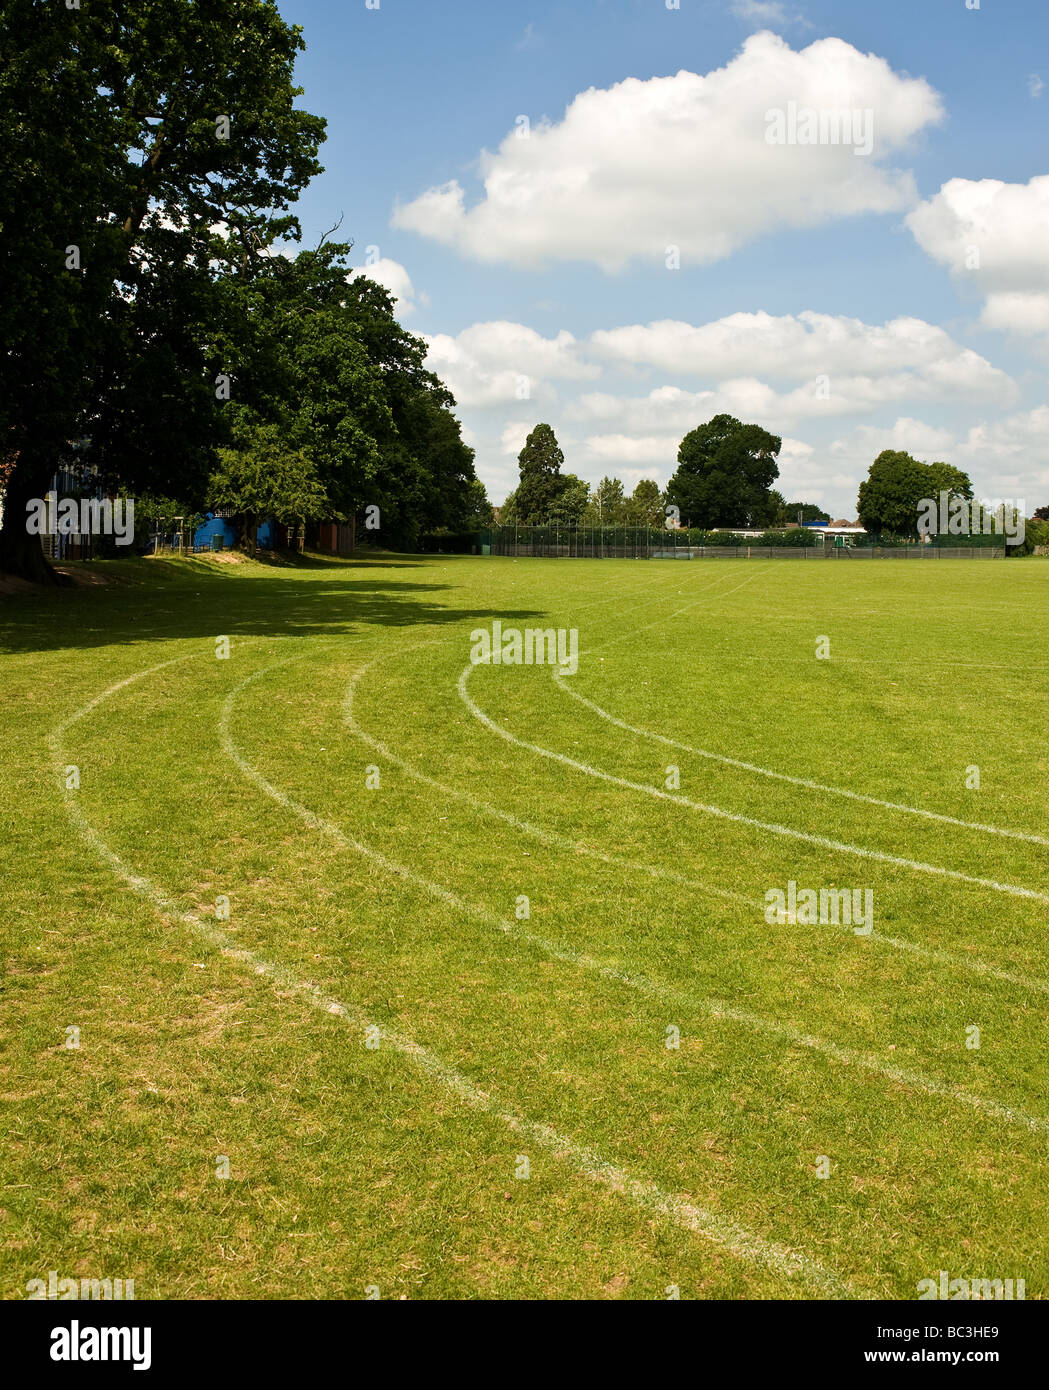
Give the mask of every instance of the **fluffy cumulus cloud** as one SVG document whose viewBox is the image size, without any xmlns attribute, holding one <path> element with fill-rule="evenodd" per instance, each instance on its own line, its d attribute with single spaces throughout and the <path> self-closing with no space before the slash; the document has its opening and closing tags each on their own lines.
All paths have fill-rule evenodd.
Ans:
<svg viewBox="0 0 1049 1390">
<path fill-rule="evenodd" d="M 389 258 L 378 258 L 372 262 L 352 269 L 347 278 L 352 279 L 358 276 L 364 276 L 383 286 L 391 295 L 395 301 L 395 313 L 401 318 L 408 316 L 415 310 L 417 301 L 424 304 L 428 302 L 427 296 L 419 293 L 414 289 L 410 276 L 402 264 Z"/>
<path fill-rule="evenodd" d="M 859 213 L 888 213 L 910 205 L 916 197 L 912 175 L 884 162 L 943 114 L 939 97 L 924 79 L 897 74 L 883 58 L 861 52 L 839 38 L 822 39 L 797 52 L 770 31 L 752 35 L 728 65 L 702 76 L 688 71 L 647 80 L 630 78 L 608 89 L 591 88 L 575 97 L 560 121 L 515 128 L 494 153 L 481 153 L 484 196 L 471 207 L 458 180 L 432 189 L 394 210 L 394 225 L 435 239 L 479 260 L 534 267 L 554 261 L 588 261 L 614 272 L 635 258 L 662 264 L 670 247 L 678 247 L 682 265 L 712 263 L 759 235 L 780 227 L 808 227 Z M 866 157 L 850 143 L 769 143 L 771 111 L 788 112 L 792 103 L 795 111 L 872 112 L 873 151 Z"/>
<path fill-rule="evenodd" d="M 909 393 L 917 395 L 1009 396 L 1014 388 L 1008 377 L 980 355 L 959 345 L 942 329 L 917 318 L 901 317 L 882 325 L 870 325 L 858 319 L 806 311 L 796 315 L 773 316 L 766 313 L 736 313 L 700 326 L 672 320 L 595 332 L 589 341 L 594 353 L 604 359 L 624 365 L 643 365 L 676 375 L 720 377 L 755 374 L 776 379 L 803 380 L 821 376 L 864 379 L 864 388 L 855 383 L 841 394 L 843 403 L 851 396 Z"/>
<path fill-rule="evenodd" d="M 430 337 L 427 364 L 450 386 L 473 429 L 483 473 L 499 497 L 515 484 L 512 462 L 537 419 L 552 420 L 573 470 L 593 481 L 608 471 L 631 483 L 644 475 L 666 479 L 674 470 L 679 442 L 689 429 L 721 412 L 758 423 L 783 437 L 781 491 L 850 511 L 857 482 L 881 448 L 902 448 L 921 456 L 954 459 L 969 442 L 917 418 L 921 406 L 975 409 L 1016 405 L 1018 386 L 1005 373 L 934 325 L 908 316 L 873 325 L 857 319 L 805 311 L 795 316 L 742 312 L 700 325 L 670 320 L 598 331 L 580 340 L 564 329 L 549 338 L 518 322 L 477 323 L 457 334 Z M 638 391 L 638 375 L 658 372 L 664 381 L 647 391 Z M 849 435 L 835 439 L 834 434 L 850 416 L 859 422 Z M 825 442 L 818 450 L 798 436 L 806 434 Z M 1011 435 L 994 436 L 1001 451 Z"/>
<path fill-rule="evenodd" d="M 454 337 L 441 334 L 429 338 L 426 365 L 448 385 L 459 404 L 465 407 L 497 406 L 525 400 L 550 401 L 555 393 L 551 383 L 555 379 L 583 379 L 598 376 L 599 368 L 580 359 L 575 338 L 565 330 L 548 339 L 529 327 L 515 322 L 496 321 L 474 324 Z"/>
<path fill-rule="evenodd" d="M 920 246 L 928 255 L 958 276 L 968 279 L 985 297 L 981 322 L 987 327 L 1049 338 L 1049 175 L 1035 176 L 1026 184 L 1013 184 L 991 179 L 978 180 L 954 179 L 943 185 L 939 192 L 913 209 L 905 220 Z"/>
<path fill-rule="evenodd" d="M 871 461 L 885 448 L 902 449 L 924 460 L 943 459 L 967 470 L 979 495 L 1023 499 L 1030 514 L 1035 507 L 1049 504 L 1049 405 L 1043 405 L 993 420 L 982 421 L 958 431 L 902 416 L 886 427 L 865 424 L 831 442 L 826 454 L 855 479 L 864 476 Z"/>
<path fill-rule="evenodd" d="M 799 423 L 872 412 L 911 401 L 926 402 L 973 399 L 976 393 L 949 372 L 936 367 L 929 372 L 890 372 L 880 375 L 825 374 L 787 391 L 755 377 L 739 377 L 723 380 L 711 389 L 692 391 L 672 385 L 660 386 L 642 397 L 596 391 L 584 394 L 567 408 L 571 419 L 593 424 L 606 424 L 627 432 L 646 432 L 655 427 L 672 428 L 725 412 L 777 430 L 796 427 Z M 999 372 L 983 383 L 983 399 L 1015 399 L 1015 386 Z"/>
</svg>

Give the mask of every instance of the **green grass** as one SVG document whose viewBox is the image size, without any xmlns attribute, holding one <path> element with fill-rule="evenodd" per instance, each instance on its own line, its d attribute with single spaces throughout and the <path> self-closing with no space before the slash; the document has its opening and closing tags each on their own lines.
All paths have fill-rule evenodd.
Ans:
<svg viewBox="0 0 1049 1390">
<path fill-rule="evenodd" d="M 679 798 L 728 811 L 736 820 L 594 776 L 501 738 L 472 714 L 457 690 L 476 627 L 577 627 L 583 655 L 570 687 L 630 726 L 763 768 L 956 818 L 1046 837 L 1049 564 L 1027 562 L 566 562 L 431 556 L 273 568 L 202 561 L 96 564 L 113 584 L 3 599 L 0 670 L 5 830 L 0 1290 L 17 1299 L 35 1277 L 133 1277 L 138 1298 L 362 1297 L 373 1284 L 384 1298 L 664 1298 L 672 1284 L 687 1298 L 913 1297 L 926 1276 L 1024 1278 L 1029 1299 L 1049 1285 L 1046 1220 L 1049 847 L 772 779 L 617 727 L 560 688 L 546 667 L 475 667 L 466 691 L 512 737 L 637 785 L 663 790 L 669 764 L 680 768 Z M 791 881 L 873 889 L 876 934 L 764 921 L 764 894 Z M 767 831 L 753 821 L 951 871 L 934 874 Z M 79 767 L 81 789 L 66 792 L 54 760 Z M 1025 887 L 1043 899 L 970 883 L 964 876 Z M 81 714 L 102 692 L 164 661 Z M 217 896 L 230 897 L 231 921 L 216 921 Z"/>
</svg>

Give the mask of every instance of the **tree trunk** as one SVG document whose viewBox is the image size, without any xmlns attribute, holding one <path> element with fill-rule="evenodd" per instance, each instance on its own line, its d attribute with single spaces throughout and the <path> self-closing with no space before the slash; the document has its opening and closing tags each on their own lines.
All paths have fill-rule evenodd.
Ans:
<svg viewBox="0 0 1049 1390">
<path fill-rule="evenodd" d="M 51 463 L 31 459 L 21 455 L 13 470 L 3 496 L 3 520 L 0 526 L 0 572 L 37 584 L 58 585 L 65 581 L 50 565 L 43 552 L 39 535 L 29 533 L 27 529 L 27 503 L 31 499 L 44 497 L 54 472 Z"/>
</svg>

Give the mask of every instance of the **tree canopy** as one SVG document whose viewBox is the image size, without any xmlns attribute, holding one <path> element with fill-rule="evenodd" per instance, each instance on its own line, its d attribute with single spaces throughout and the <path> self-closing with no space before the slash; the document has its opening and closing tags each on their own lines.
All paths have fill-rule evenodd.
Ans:
<svg viewBox="0 0 1049 1390">
<path fill-rule="evenodd" d="M 858 495 L 858 517 L 867 532 L 911 537 L 918 535 L 919 503 L 924 499 L 936 499 L 942 490 L 953 496 L 972 498 L 972 488 L 968 476 L 960 470 L 941 462 L 924 464 L 903 450 L 882 450 L 872 464 L 867 477 L 860 485 Z"/>
<path fill-rule="evenodd" d="M 678 466 L 667 487 L 667 501 L 679 508 L 684 523 L 701 527 L 724 527 L 745 526 L 753 520 L 758 520 L 766 507 L 771 486 L 778 476 L 777 456 L 781 447 L 781 438 L 754 424 L 746 424 L 724 413 L 689 432 L 682 441 L 678 453 Z"/>
<path fill-rule="evenodd" d="M 474 478 L 473 452 L 463 443 L 450 394 L 424 366 L 426 343 L 400 328 L 388 292 L 362 275 L 349 276 L 349 243 L 330 243 L 292 257 L 273 253 L 301 236 L 292 204 L 319 166 L 325 121 L 298 108 L 293 63 L 304 46 L 299 27 L 286 24 L 272 0 L 113 0 L 79 7 L 10 0 L 0 10 L 0 265 L 6 285 L 0 304 L 0 473 L 7 476 L 0 568 L 39 579 L 48 577 L 37 537 L 26 535 L 25 502 L 42 494 L 75 440 L 104 487 L 177 499 L 190 512 L 216 493 L 213 475 L 230 482 L 233 456 L 241 476 L 253 458 L 302 462 L 338 520 L 369 502 L 379 505 L 383 541 L 409 543 L 422 527 L 453 523 L 464 511 Z"/>
</svg>

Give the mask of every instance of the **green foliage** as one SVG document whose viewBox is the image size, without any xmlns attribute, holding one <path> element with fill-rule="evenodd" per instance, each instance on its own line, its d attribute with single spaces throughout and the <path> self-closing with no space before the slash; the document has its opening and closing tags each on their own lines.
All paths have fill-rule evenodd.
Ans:
<svg viewBox="0 0 1049 1390">
<path fill-rule="evenodd" d="M 272 517 L 284 525 L 296 525 L 321 519 L 330 514 L 330 502 L 312 462 L 301 452 L 287 446 L 279 427 L 245 422 L 237 429 L 235 446 L 220 449 L 218 466 L 212 476 L 207 500 L 210 507 L 231 509 L 239 546 L 254 544 L 254 532 L 260 519 Z"/>
<path fill-rule="evenodd" d="M 648 526 L 662 527 L 665 518 L 664 497 L 657 483 L 651 479 L 640 479 L 636 485 L 633 493 L 625 505 L 625 519 L 632 524 Z"/>
<path fill-rule="evenodd" d="M 828 523 L 831 519 L 830 515 L 816 504 L 799 502 L 788 502 L 783 504 L 780 514 L 776 519 L 776 524 L 780 525 L 793 526 L 803 523 L 818 521 Z"/>
<path fill-rule="evenodd" d="M 514 498 L 513 519 L 521 524 L 541 524 L 549 518 L 551 508 L 561 491 L 564 483 L 560 470 L 564 458 L 551 425 L 540 422 L 529 434 L 519 456 L 520 481 Z"/>
<path fill-rule="evenodd" d="M 488 498 L 484 483 L 475 477 L 468 482 L 464 499 L 454 525 L 449 529 L 467 533 L 473 533 L 491 526 L 494 520 L 492 505 Z"/>
<path fill-rule="evenodd" d="M 801 527 L 792 527 L 787 529 L 767 531 L 749 544 L 753 545 L 779 547 L 796 547 L 811 548 L 818 544 L 817 536 L 814 530 Z"/>
<path fill-rule="evenodd" d="M 553 523 L 564 526 L 580 523 L 585 515 L 589 498 L 589 485 L 574 474 L 563 474 L 561 478 L 561 484 L 550 505 L 548 520 Z"/>
<path fill-rule="evenodd" d="M 951 496 L 960 496 L 971 500 L 973 496 L 973 489 L 968 475 L 961 470 L 944 462 L 934 462 L 926 465 L 931 488 L 930 497 L 938 497 L 940 493 L 945 491 Z"/>
<path fill-rule="evenodd" d="M 689 530 L 689 543 L 714 547 L 731 546 L 743 546 L 748 543 L 747 538 L 730 531 L 723 530 L 705 531 L 700 530 L 696 531 Z"/>
<path fill-rule="evenodd" d="M 180 527 L 189 537 L 203 524 L 205 517 L 181 500 L 148 493 L 139 493 L 134 498 L 136 543 L 146 547 L 154 533 L 171 534 Z"/>
<path fill-rule="evenodd" d="M 593 526 L 617 526 L 627 522 L 627 509 L 623 484 L 619 479 L 605 476 L 591 491 L 588 503 L 582 518 L 583 524 Z"/>
<path fill-rule="evenodd" d="M 771 485 L 778 476 L 777 458 L 782 440 L 756 425 L 743 423 L 729 415 L 720 415 L 684 436 L 678 451 L 678 467 L 667 488 L 667 501 L 680 509 L 683 523 L 701 526 L 745 526 L 768 507 Z"/>
<path fill-rule="evenodd" d="M 79 7 L 8 0 L 0 11 L 0 185 L 3 189 L 0 266 L 5 288 L 0 303 L 0 438 L 4 455 L 15 458 L 0 549 L 0 566 L 19 573 L 34 567 L 23 528 L 16 527 L 21 499 L 45 485 L 67 440 L 88 433 L 104 477 L 132 488 L 189 495 L 203 486 L 221 430 L 213 376 L 224 368 L 220 278 L 275 238 L 299 232 L 287 206 L 314 173 L 325 122 L 297 108 L 291 72 L 303 39 L 267 0 L 166 0 L 123 0 Z M 229 139 L 219 139 L 218 117 L 229 116 Z"/>
<path fill-rule="evenodd" d="M 937 499 L 941 491 L 971 499 L 972 487 L 966 474 L 944 463 L 926 464 L 899 450 L 883 450 L 871 466 L 867 479 L 860 484 L 858 496 L 858 516 L 865 529 L 873 534 L 914 537 L 918 535 L 919 503 L 924 499 Z"/>
</svg>

